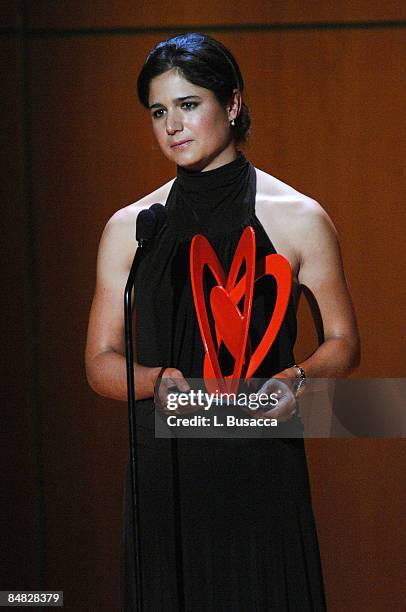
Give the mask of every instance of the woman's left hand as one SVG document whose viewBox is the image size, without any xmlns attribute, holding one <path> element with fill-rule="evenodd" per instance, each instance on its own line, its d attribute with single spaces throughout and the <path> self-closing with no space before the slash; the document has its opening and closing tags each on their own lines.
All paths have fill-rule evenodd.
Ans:
<svg viewBox="0 0 406 612">
<path fill-rule="evenodd" d="M 261 418 L 266 417 L 276 419 L 281 422 L 285 422 L 291 419 L 296 413 L 297 408 L 295 391 L 291 379 L 287 378 L 278 378 L 274 377 L 267 380 L 256 393 L 258 397 L 261 394 L 265 394 L 269 396 L 273 395 L 273 398 L 277 398 L 277 405 L 269 410 L 260 409 L 255 411 L 250 410 L 250 412 L 254 418 Z"/>
</svg>

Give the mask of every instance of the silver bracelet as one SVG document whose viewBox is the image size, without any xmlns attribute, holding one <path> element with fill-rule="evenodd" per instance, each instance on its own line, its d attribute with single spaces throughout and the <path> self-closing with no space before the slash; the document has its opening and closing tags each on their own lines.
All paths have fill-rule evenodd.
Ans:
<svg viewBox="0 0 406 612">
<path fill-rule="evenodd" d="M 305 370 L 301 367 L 296 364 L 294 364 L 293 368 L 296 368 L 297 372 L 297 381 L 294 382 L 295 395 L 297 396 L 299 391 L 301 387 L 305 385 L 306 381 L 306 377 Z"/>
</svg>

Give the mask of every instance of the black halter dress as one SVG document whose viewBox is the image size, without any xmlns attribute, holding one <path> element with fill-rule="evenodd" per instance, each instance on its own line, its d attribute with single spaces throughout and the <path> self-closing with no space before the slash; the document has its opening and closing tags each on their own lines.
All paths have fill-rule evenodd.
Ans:
<svg viewBox="0 0 406 612">
<path fill-rule="evenodd" d="M 144 608 L 145 612 L 281 612 L 288 611 L 313 612 L 326 610 L 317 536 L 312 509 L 307 466 L 303 438 L 187 439 L 173 440 L 155 438 L 153 400 L 137 401 L 138 428 L 137 432 Z M 189 255 L 191 238 L 198 232 L 209 239 L 227 275 L 243 229 L 250 224 L 255 230 L 258 259 L 276 251 L 255 214 L 256 172 L 251 163 L 240 153 L 234 161 L 210 171 L 190 172 L 180 167 L 166 203 L 167 219 L 138 269 L 135 286 L 136 332 L 136 354 L 138 362 L 146 366 L 169 366 L 179 368 L 186 377 L 202 377 L 204 352 L 194 306 L 190 280 Z M 136 610 L 130 472 L 127 468 L 123 516 L 121 581 L 122 610 L 128 612 Z M 292 298 L 279 334 L 256 376 L 268 377 L 294 364 L 293 348 L 296 337 L 296 315 Z M 269 278 L 255 284 L 254 303 L 249 334 L 254 348 L 264 332 L 275 301 L 275 286 Z M 300 417 L 295 417 L 296 425 L 301 428 Z"/>
</svg>

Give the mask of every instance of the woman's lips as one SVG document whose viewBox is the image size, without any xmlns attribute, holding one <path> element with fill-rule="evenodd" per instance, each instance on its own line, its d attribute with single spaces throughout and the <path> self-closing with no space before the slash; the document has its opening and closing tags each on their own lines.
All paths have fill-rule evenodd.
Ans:
<svg viewBox="0 0 406 612">
<path fill-rule="evenodd" d="M 192 143 L 192 140 L 184 140 L 186 141 L 182 141 L 176 144 L 171 145 L 171 148 L 177 150 L 181 150 L 185 148 L 190 144 Z"/>
</svg>

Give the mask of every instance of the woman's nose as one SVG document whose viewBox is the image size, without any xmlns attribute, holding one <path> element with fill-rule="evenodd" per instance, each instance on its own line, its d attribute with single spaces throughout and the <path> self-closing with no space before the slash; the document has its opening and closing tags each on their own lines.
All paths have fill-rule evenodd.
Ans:
<svg viewBox="0 0 406 612">
<path fill-rule="evenodd" d="M 168 134 L 173 134 L 183 129 L 183 125 L 181 119 L 176 111 L 174 112 L 168 112 L 166 120 L 166 130 Z"/>
</svg>

